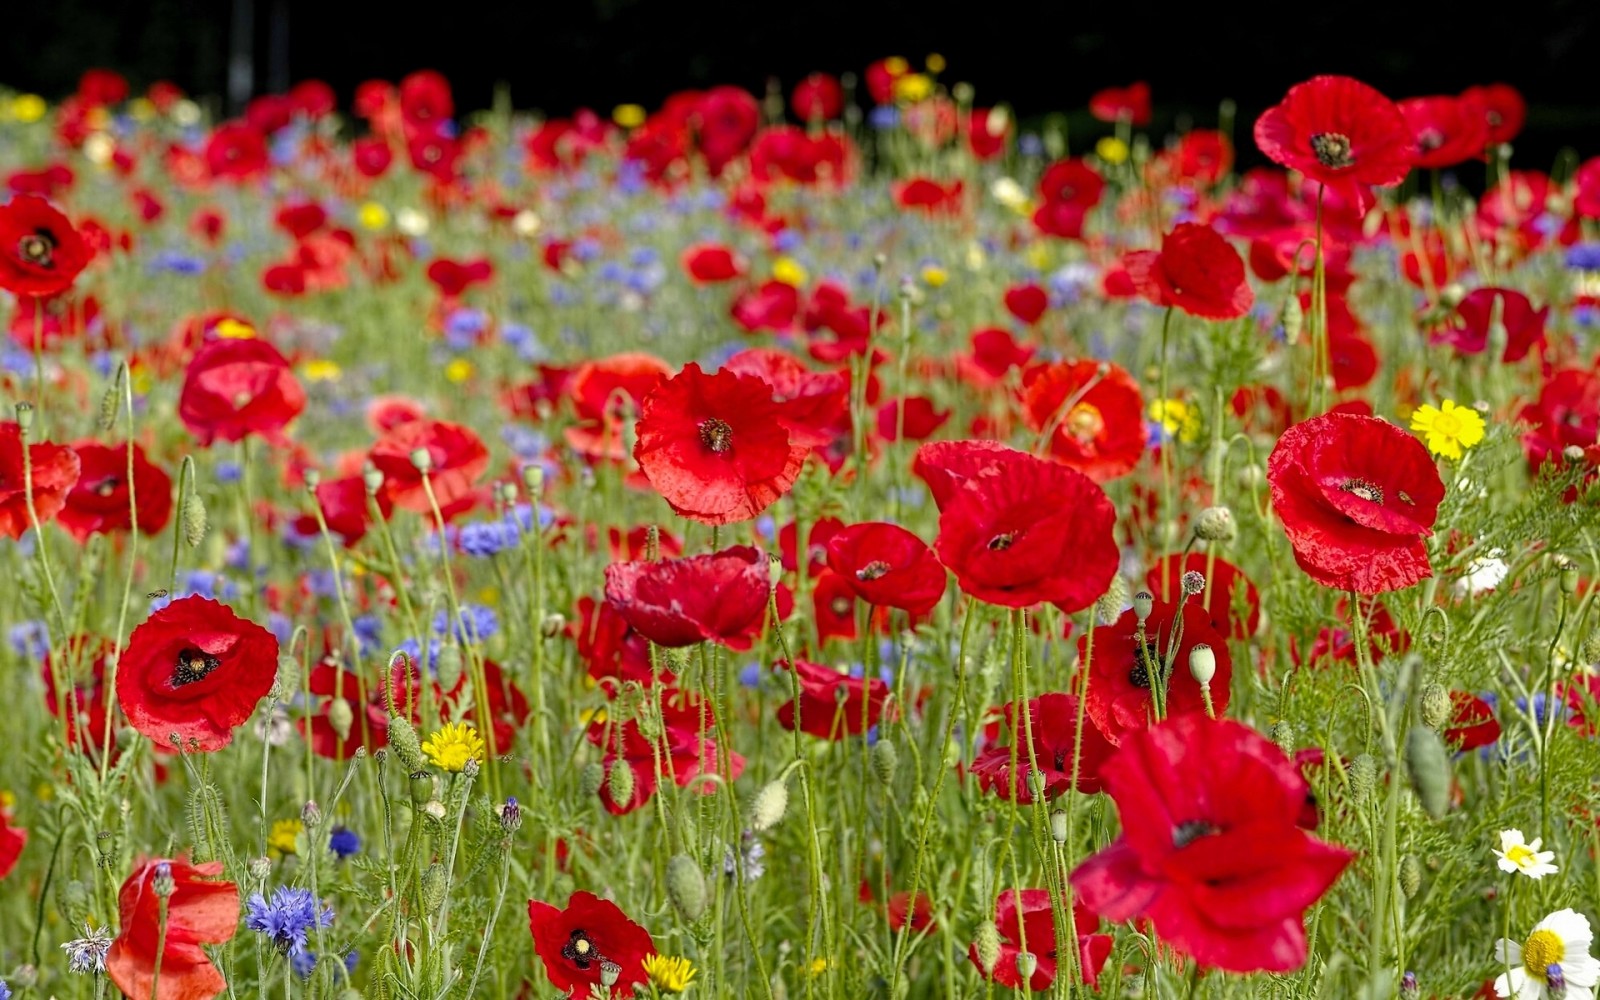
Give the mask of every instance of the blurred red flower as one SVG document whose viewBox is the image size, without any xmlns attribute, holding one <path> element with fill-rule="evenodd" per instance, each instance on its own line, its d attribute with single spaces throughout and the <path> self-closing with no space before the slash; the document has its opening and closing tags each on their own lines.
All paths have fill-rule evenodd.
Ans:
<svg viewBox="0 0 1600 1000">
<path fill-rule="evenodd" d="M 843 110 L 844 96 L 842 86 L 836 77 L 825 73 L 813 72 L 796 84 L 791 96 L 791 105 L 796 116 L 804 122 L 825 121 L 837 118 Z"/>
<path fill-rule="evenodd" d="M 1080 741 L 1078 734 L 1079 701 L 1076 695 L 1050 692 L 1028 701 L 1028 713 L 1031 718 L 1032 748 L 1020 743 L 1026 730 L 1015 714 L 1015 702 L 1005 704 L 1000 710 L 1012 743 L 988 747 L 973 760 L 970 768 L 984 790 L 993 791 L 1003 799 L 1011 799 L 1014 784 L 1019 802 L 1030 803 L 1035 800 L 1029 782 L 1033 759 L 1037 760 L 1046 798 L 1053 799 L 1074 787 L 1085 795 L 1101 791 L 1100 766 L 1116 749 L 1086 717 Z M 1014 783 L 1010 773 L 1012 744 L 1017 744 L 1018 774 Z M 1077 784 L 1073 785 L 1074 759 L 1081 744 L 1081 762 L 1077 766 Z"/>
<path fill-rule="evenodd" d="M 1089 109 L 1092 116 L 1101 121 L 1111 123 L 1124 121 L 1135 127 L 1144 127 L 1150 124 L 1151 116 L 1150 88 L 1146 82 L 1140 81 L 1123 88 L 1106 88 L 1095 93 L 1089 100 Z"/>
<path fill-rule="evenodd" d="M 1472 96 L 1439 95 L 1406 99 L 1397 105 L 1413 134 L 1416 151 L 1414 165 L 1423 168 L 1441 168 L 1454 166 L 1472 159 L 1481 159 L 1488 144 L 1488 111 Z"/>
<path fill-rule="evenodd" d="M 761 552 L 749 546 L 736 546 L 719 552 L 675 559 L 617 562 L 605 567 L 605 597 L 629 625 L 651 641 L 666 647 L 682 647 L 709 640 L 721 642 L 733 649 L 748 649 L 768 604 L 771 582 L 768 558 Z"/>
<path fill-rule="evenodd" d="M 30 474 L 34 509 L 40 523 L 50 521 L 65 507 L 67 494 L 80 478 L 80 459 L 72 448 L 47 442 L 27 444 L 27 466 L 24 461 L 24 440 L 19 424 L 4 421 L 0 426 L 0 533 L 16 540 L 33 525 L 28 506 L 28 488 Z"/>
<path fill-rule="evenodd" d="M 935 607 L 945 592 L 948 576 L 930 548 L 916 535 L 897 525 L 883 522 L 864 522 L 846 527 L 833 534 L 827 544 L 828 565 L 857 597 L 873 605 L 898 608 L 916 616 L 925 615 Z"/>
<path fill-rule="evenodd" d="M 69 288 L 91 260 L 93 252 L 68 218 L 42 198 L 31 195 L 18 195 L 0 207 L 0 287 L 22 298 L 35 298 L 59 294 Z"/>
<path fill-rule="evenodd" d="M 1526 118 L 1526 103 L 1519 91 L 1508 84 L 1496 83 L 1469 88 L 1461 94 L 1461 99 L 1474 103 L 1482 113 L 1486 128 L 1486 140 L 1488 144 L 1495 145 L 1509 142 L 1520 133 Z"/>
<path fill-rule="evenodd" d="M 792 669 L 800 690 L 798 713 L 795 699 L 788 700 L 777 708 L 777 720 L 784 729 L 795 731 L 797 721 L 801 731 L 818 738 L 837 740 L 849 736 L 859 736 L 878 724 L 885 715 L 893 719 L 894 713 L 888 704 L 890 689 L 884 681 L 876 677 L 866 678 L 851 676 L 828 667 L 802 660 L 795 660 L 792 665 L 786 661 L 775 663 L 775 669 L 781 671 Z"/>
<path fill-rule="evenodd" d="M 66 498 L 57 520 L 82 544 L 90 535 L 128 530 L 131 524 L 130 491 L 128 476 L 129 458 L 127 444 L 106 445 L 84 440 L 72 446 L 79 459 L 80 476 Z M 171 478 L 147 458 L 142 447 L 136 443 L 133 447 L 132 497 L 137 508 L 139 531 L 147 535 L 158 534 L 169 521 L 173 503 Z"/>
<path fill-rule="evenodd" d="M 1157 600 L 1141 629 L 1135 609 L 1126 609 L 1114 624 L 1094 628 L 1091 660 L 1088 635 L 1078 639 L 1078 657 L 1090 672 L 1087 712 L 1097 728 L 1112 744 L 1122 744 L 1130 734 L 1148 728 L 1155 716 L 1152 687 L 1162 684 L 1166 717 L 1207 714 L 1203 691 L 1188 666 L 1196 645 L 1209 646 L 1215 661 L 1215 673 L 1209 685 L 1213 710 L 1220 717 L 1229 705 L 1231 688 L 1231 658 L 1226 634 L 1214 629 L 1206 611 L 1192 600 L 1182 602 L 1181 635 L 1176 603 Z"/>
<path fill-rule="evenodd" d="M 1507 363 L 1520 361 L 1536 346 L 1543 347 L 1549 310 L 1548 306 L 1535 310 L 1527 295 L 1513 289 L 1494 287 L 1480 287 L 1467 294 L 1457 305 L 1448 325 L 1433 334 L 1431 341 L 1450 345 L 1459 353 L 1467 355 L 1480 354 L 1488 350 L 1497 301 L 1499 308 L 1499 318 L 1506 332 L 1506 341 L 1500 360 Z"/>
<path fill-rule="evenodd" d="M 488 449 L 475 431 L 467 426 L 429 419 L 420 419 L 401 423 L 383 434 L 369 452 L 369 459 L 384 476 L 383 492 L 395 507 L 420 514 L 430 514 L 432 510 L 428 495 L 428 485 L 442 513 L 450 514 L 463 502 L 471 503 L 474 486 L 489 464 Z M 412 457 L 425 451 L 429 467 L 427 487 Z"/>
<path fill-rule="evenodd" d="M 185 855 L 172 859 L 140 859 L 118 892 L 120 932 L 109 948 L 105 962 L 108 977 L 125 995 L 156 1000 L 197 1000 L 218 995 L 228 987 L 224 978 L 210 960 L 202 945 L 217 945 L 231 940 L 237 927 L 240 903 L 236 884 L 219 879 L 225 865 L 220 860 L 193 865 Z M 162 913 L 155 884 L 158 879 L 171 879 L 172 890 L 165 907 L 165 936 L 162 940 Z M 159 959 L 159 980 L 155 977 Z"/>
<path fill-rule="evenodd" d="M 1132 472 L 1145 452 L 1147 430 L 1144 417 L 1144 403 L 1137 383 L 1127 371 L 1115 364 L 1083 360 L 1046 363 L 1029 368 L 1022 377 L 1021 400 L 1024 418 L 1030 430 L 1040 434 L 1053 427 L 1046 442 L 1050 458 L 1082 473 L 1100 484 Z"/>
<path fill-rule="evenodd" d="M 1049 888 L 1019 889 L 1003 889 L 997 894 L 995 904 L 995 923 L 1001 938 L 1000 954 L 991 974 L 994 983 L 1010 990 L 1019 989 L 1023 983 L 1018 961 L 1025 940 L 1036 964 L 1027 985 L 1032 993 L 1049 990 L 1065 958 L 1058 954 L 1053 902 Z M 1093 988 L 1111 952 L 1113 941 L 1112 935 L 1095 933 L 1099 923 L 1092 912 L 1079 902 L 1073 906 L 1073 928 L 1069 933 L 1076 938 L 1081 981 Z M 969 946 L 968 958 L 983 972 L 983 965 L 975 943 Z"/>
<path fill-rule="evenodd" d="M 1253 292 L 1246 278 L 1244 262 L 1236 250 L 1210 226 L 1191 223 L 1182 223 L 1163 237 L 1161 251 L 1137 251 L 1124 255 L 1123 264 L 1140 295 L 1157 305 L 1176 307 L 1193 316 L 1222 320 L 1237 318 L 1247 313 L 1254 302 Z"/>
<path fill-rule="evenodd" d="M 303 411 L 307 397 L 286 359 L 274 346 L 256 337 L 244 338 L 223 338 L 205 343 L 187 366 L 178 404 L 178 416 L 202 446 L 218 440 L 235 442 L 253 434 L 280 445 L 285 441 L 283 429 Z"/>
</svg>

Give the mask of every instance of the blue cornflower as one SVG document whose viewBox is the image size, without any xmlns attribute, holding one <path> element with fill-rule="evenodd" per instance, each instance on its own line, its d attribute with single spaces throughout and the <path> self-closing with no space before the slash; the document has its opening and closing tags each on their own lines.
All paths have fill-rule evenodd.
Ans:
<svg viewBox="0 0 1600 1000">
<path fill-rule="evenodd" d="M 0 980 L 0 1000 L 11 1000 L 12 996 L 12 992 L 10 988 L 4 980 Z"/>
<path fill-rule="evenodd" d="M 461 551 L 467 555 L 479 558 L 491 557 L 517 544 L 517 534 L 515 528 L 501 521 L 493 521 L 467 524 L 462 526 L 458 535 L 458 544 Z"/>
<path fill-rule="evenodd" d="M 449 346 L 457 350 L 464 350 L 473 346 L 476 339 L 488 325 L 488 315 L 481 310 L 468 308 L 459 308 L 450 313 L 445 322 L 445 339 Z"/>
<path fill-rule="evenodd" d="M 268 936 L 281 952 L 290 956 L 299 955 L 306 950 L 308 935 L 314 930 L 331 926 L 334 915 L 331 907 L 323 905 L 319 911 L 317 900 L 309 889 L 285 886 L 276 889 L 270 902 L 258 892 L 248 900 L 245 923 L 248 928 Z"/>
<path fill-rule="evenodd" d="M 242 466 L 232 461 L 220 461 L 214 466 L 213 473 L 217 481 L 224 483 L 236 483 L 242 478 Z"/>
<path fill-rule="evenodd" d="M 462 642 L 476 642 L 486 640 L 498 632 L 498 618 L 494 611 L 486 606 L 465 603 L 460 606 L 461 621 L 457 631 L 458 636 Z M 432 628 L 437 635 L 445 635 L 449 627 L 449 616 L 447 611 L 441 610 L 435 616 Z"/>
<path fill-rule="evenodd" d="M 355 832 L 341 825 L 334 827 L 330 833 L 329 842 L 329 848 L 338 858 L 343 859 L 355 854 L 361 850 L 361 839 Z"/>
<path fill-rule="evenodd" d="M 9 630 L 8 637 L 11 647 L 18 656 L 29 659 L 43 659 L 49 649 L 49 637 L 48 628 L 43 620 L 22 622 L 12 626 Z"/>
<path fill-rule="evenodd" d="M 152 272 L 165 272 L 188 276 L 197 275 L 203 272 L 206 266 L 203 259 L 176 251 L 162 251 L 152 256 L 147 265 Z"/>
<path fill-rule="evenodd" d="M 899 110 L 892 105 L 880 105 L 873 108 L 868 117 L 870 124 L 878 130 L 887 130 L 895 128 L 899 123 L 900 119 Z"/>
<path fill-rule="evenodd" d="M 1600 243 L 1581 243 L 1572 246 L 1567 251 L 1565 257 L 1565 264 L 1567 268 L 1575 270 L 1592 271 L 1600 270 Z"/>
</svg>

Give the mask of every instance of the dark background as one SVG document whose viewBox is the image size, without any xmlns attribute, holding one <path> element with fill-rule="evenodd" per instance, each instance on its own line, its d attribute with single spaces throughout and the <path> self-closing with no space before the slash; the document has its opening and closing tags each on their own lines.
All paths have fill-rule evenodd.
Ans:
<svg viewBox="0 0 1600 1000">
<path fill-rule="evenodd" d="M 69 93 L 84 67 L 100 65 L 120 70 L 138 87 L 166 78 L 227 108 L 229 56 L 248 25 L 252 68 L 235 82 L 258 93 L 312 76 L 331 82 L 346 103 L 357 83 L 373 77 L 396 79 L 415 68 L 436 67 L 453 81 L 460 110 L 490 106 L 497 82 L 506 84 L 514 107 L 564 114 L 581 105 L 605 111 L 626 100 L 652 107 L 674 90 L 733 82 L 760 95 L 773 76 L 787 89 L 809 70 L 858 71 L 877 58 L 900 53 L 917 65 L 931 51 L 947 58 L 944 82 L 972 82 L 980 105 L 1008 101 L 1023 119 L 1055 112 L 1081 113 L 1092 91 L 1141 79 L 1151 82 L 1159 129 L 1182 115 L 1200 125 L 1214 124 L 1220 99 L 1237 100 L 1242 148 L 1250 121 L 1294 83 L 1322 71 L 1355 75 L 1395 98 L 1460 90 L 1471 84 L 1504 81 L 1519 87 L 1530 103 L 1529 125 L 1517 145 L 1517 163 L 1547 169 L 1563 146 L 1600 154 L 1600 3 L 1584 0 L 1497 3 L 1483 16 L 1462 5 L 1364 0 L 1250 0 L 1158 6 L 1133 0 L 1022 4 L 844 0 L 568 0 L 559 3 L 440 0 L 413 6 L 331 0 L 20 0 L 7 6 L 0 42 L 0 83 L 56 97 Z"/>
</svg>

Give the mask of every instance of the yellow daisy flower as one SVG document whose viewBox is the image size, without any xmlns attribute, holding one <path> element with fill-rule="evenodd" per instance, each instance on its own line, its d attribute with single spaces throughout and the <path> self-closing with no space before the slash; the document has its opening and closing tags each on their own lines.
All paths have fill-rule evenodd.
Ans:
<svg viewBox="0 0 1600 1000">
<path fill-rule="evenodd" d="M 464 723 L 449 723 L 442 729 L 432 734 L 422 746 L 423 751 L 434 765 L 448 772 L 461 772 L 469 759 L 474 759 L 480 762 L 485 761 L 485 744 L 474 728 Z"/>
<path fill-rule="evenodd" d="M 1423 433 L 1430 452 L 1452 459 L 1462 459 L 1464 451 L 1482 441 L 1485 435 L 1485 420 L 1475 409 L 1457 405 L 1454 401 L 1447 399 L 1437 408 L 1428 403 L 1419 407 L 1411 414 L 1410 429 Z"/>
<path fill-rule="evenodd" d="M 645 958 L 643 964 L 653 986 L 659 991 L 669 994 L 681 994 L 690 986 L 697 971 L 687 959 L 677 956 L 666 956 L 655 954 Z"/>
</svg>

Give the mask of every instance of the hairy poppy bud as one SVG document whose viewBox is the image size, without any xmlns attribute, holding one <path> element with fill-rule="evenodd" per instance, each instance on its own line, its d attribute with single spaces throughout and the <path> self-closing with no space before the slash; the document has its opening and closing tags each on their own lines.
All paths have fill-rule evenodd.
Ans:
<svg viewBox="0 0 1600 1000">
<path fill-rule="evenodd" d="M 694 923 L 705 913 L 707 901 L 707 889 L 703 873 L 693 859 L 684 854 L 677 854 L 669 860 L 666 873 L 666 882 L 669 899 L 685 922 Z"/>
<path fill-rule="evenodd" d="M 781 779 L 770 782 L 758 792 L 752 804 L 751 825 L 753 830 L 760 832 L 770 829 L 783 819 L 786 812 L 788 801 L 788 792 L 785 784 Z"/>
<path fill-rule="evenodd" d="M 1113 576 L 1107 592 L 1098 599 L 1095 605 L 1095 614 L 1100 623 L 1105 626 L 1110 626 L 1120 617 L 1127 599 L 1127 581 L 1119 572 Z"/>
<path fill-rule="evenodd" d="M 1298 342 L 1304 326 L 1304 312 L 1297 295 L 1290 295 L 1286 301 L 1280 317 L 1280 321 L 1284 330 L 1286 343 L 1292 346 Z"/>
<path fill-rule="evenodd" d="M 584 797 L 591 797 L 597 795 L 605 782 L 605 769 L 603 764 L 597 761 L 591 761 L 580 771 L 580 791 Z"/>
<path fill-rule="evenodd" d="M 118 399 L 121 374 L 120 369 L 117 378 L 105 391 L 101 400 L 98 415 L 98 427 L 103 432 L 109 432 L 115 424 L 118 406 Z"/>
<path fill-rule="evenodd" d="M 1448 811 L 1451 774 L 1448 754 L 1438 733 L 1425 727 L 1413 726 L 1408 733 L 1405 750 L 1405 759 L 1411 782 L 1425 811 L 1435 820 L 1442 818 Z"/>
<path fill-rule="evenodd" d="M 1415 897 L 1420 888 L 1421 876 L 1420 864 L 1414 855 L 1407 854 L 1401 858 L 1398 871 L 1398 883 L 1404 897 L 1409 900 Z"/>
<path fill-rule="evenodd" d="M 610 766 L 607 778 L 607 790 L 613 802 L 619 807 L 623 807 L 632 801 L 636 786 L 636 780 L 631 767 L 625 761 L 617 760 Z"/>
<path fill-rule="evenodd" d="M 998 963 L 1001 951 L 1001 941 L 998 929 L 992 921 L 985 921 L 978 926 L 973 944 L 980 965 L 986 975 L 991 977 Z"/>
<path fill-rule="evenodd" d="M 1448 691 L 1439 683 L 1428 683 L 1422 690 L 1419 700 L 1419 711 L 1422 723 L 1431 729 L 1439 730 L 1450 720 L 1452 707 Z"/>
<path fill-rule="evenodd" d="M 463 662 L 460 648 L 453 641 L 441 644 L 436 660 L 436 674 L 441 688 L 447 692 L 453 691 L 460 682 L 463 674 Z"/>
<path fill-rule="evenodd" d="M 272 696 L 275 700 L 286 702 L 292 699 L 298 691 L 300 675 L 300 663 L 292 656 L 282 653 L 277 660 L 277 669 Z"/>
<path fill-rule="evenodd" d="M 1197 537 L 1205 541 L 1231 541 L 1236 537 L 1237 527 L 1230 509 L 1225 506 L 1211 506 L 1199 511 L 1194 524 L 1194 530 Z"/>
<path fill-rule="evenodd" d="M 422 754 L 419 738 L 409 719 L 391 714 L 387 728 L 388 741 L 402 765 L 408 773 L 423 772 L 426 768 L 426 762 Z"/>
<path fill-rule="evenodd" d="M 207 511 L 203 501 L 197 494 L 191 493 L 185 499 L 180 515 L 184 539 L 191 548 L 197 547 L 205 537 L 208 525 Z"/>
<path fill-rule="evenodd" d="M 1287 755 L 1293 756 L 1296 746 L 1296 737 L 1293 725 L 1286 720 L 1280 720 L 1273 724 L 1269 732 L 1269 738 Z"/>
<path fill-rule="evenodd" d="M 1364 753 L 1359 755 L 1352 761 L 1348 774 L 1352 799 L 1357 803 L 1365 802 L 1375 791 L 1378 779 L 1378 768 L 1376 760 L 1371 754 Z"/>
<path fill-rule="evenodd" d="M 894 743 L 886 737 L 880 737 L 872 749 L 870 759 L 873 773 L 881 783 L 887 786 L 893 783 L 898 761 L 898 752 Z"/>
<path fill-rule="evenodd" d="M 421 881 L 421 904 L 424 912 L 430 914 L 438 910 L 445 898 L 448 888 L 448 880 L 443 865 L 435 861 L 424 871 Z"/>
</svg>

